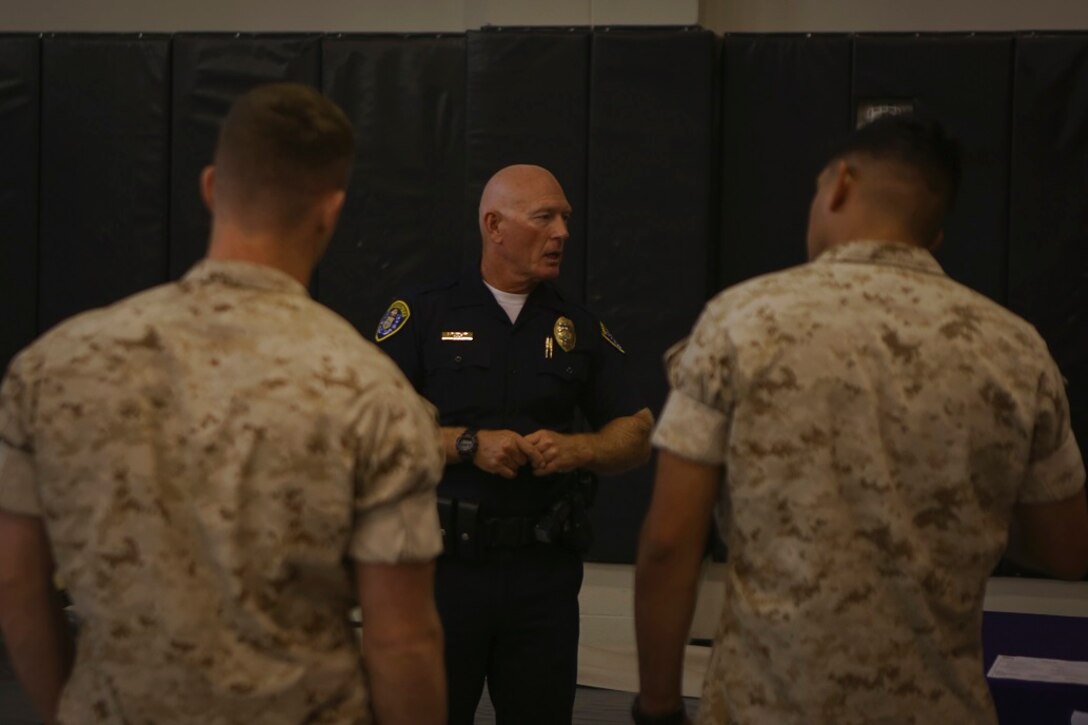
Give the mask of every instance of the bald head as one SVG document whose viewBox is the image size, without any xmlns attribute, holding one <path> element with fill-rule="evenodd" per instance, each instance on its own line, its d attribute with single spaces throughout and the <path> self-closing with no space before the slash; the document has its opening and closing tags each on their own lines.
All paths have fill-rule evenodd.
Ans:
<svg viewBox="0 0 1088 725">
<path fill-rule="evenodd" d="M 486 237 L 485 217 L 488 213 L 507 214 L 523 208 L 534 199 L 544 196 L 556 196 L 565 198 L 562 188 L 551 172 L 540 166 L 525 164 L 518 164 L 505 167 L 494 174 L 486 184 L 481 195 L 479 210 L 479 222 L 482 236 Z"/>
<path fill-rule="evenodd" d="M 481 195 L 478 218 L 482 244 L 481 270 L 486 282 L 507 292 L 528 292 L 538 283 L 558 276 L 564 248 L 568 235 L 567 222 L 572 210 L 558 181 L 547 169 L 535 165 L 520 164 L 505 167 L 491 177 Z"/>
</svg>

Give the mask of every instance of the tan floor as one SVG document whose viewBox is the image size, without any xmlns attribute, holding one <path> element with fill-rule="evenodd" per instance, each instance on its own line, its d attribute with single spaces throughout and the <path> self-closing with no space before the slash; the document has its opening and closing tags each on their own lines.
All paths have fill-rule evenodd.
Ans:
<svg viewBox="0 0 1088 725">
<path fill-rule="evenodd" d="M 572 722 L 573 725 L 629 724 L 631 720 L 629 713 L 633 695 L 627 692 L 585 687 L 579 687 L 576 693 L 575 709 Z M 475 720 L 475 725 L 495 725 L 495 716 L 485 688 Z M 694 716 L 698 703 L 697 699 L 690 698 L 685 700 L 689 715 Z"/>
</svg>

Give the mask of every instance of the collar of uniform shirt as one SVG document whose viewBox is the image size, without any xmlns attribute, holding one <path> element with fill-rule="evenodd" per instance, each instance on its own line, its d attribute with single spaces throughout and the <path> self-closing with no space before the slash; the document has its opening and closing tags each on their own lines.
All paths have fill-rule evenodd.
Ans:
<svg viewBox="0 0 1088 725">
<path fill-rule="evenodd" d="M 923 248 L 903 243 L 874 240 L 856 240 L 834 246 L 828 249 L 814 261 L 818 263 L 834 263 L 839 262 L 873 264 L 885 266 L 896 266 L 931 274 L 944 275 L 944 271 L 930 252 Z"/>
<path fill-rule="evenodd" d="M 457 307 L 494 304 L 498 305 L 493 295 L 484 283 L 478 264 L 474 267 L 468 267 L 463 271 L 458 289 L 452 304 Z M 533 306 L 543 306 L 560 313 L 564 310 L 563 304 L 564 299 L 562 294 L 553 283 L 541 282 L 530 294 L 526 302 L 526 308 Z"/>
<path fill-rule="evenodd" d="M 308 292 L 303 285 L 286 273 L 265 265 L 237 260 L 221 260 L 203 259 L 191 268 L 182 278 L 183 282 L 199 284 L 223 284 L 228 286 L 258 289 L 275 292 L 308 296 Z"/>
</svg>

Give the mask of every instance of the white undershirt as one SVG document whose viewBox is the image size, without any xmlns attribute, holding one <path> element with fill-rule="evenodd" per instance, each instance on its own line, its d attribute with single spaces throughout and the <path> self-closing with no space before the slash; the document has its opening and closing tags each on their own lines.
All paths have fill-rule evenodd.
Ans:
<svg viewBox="0 0 1088 725">
<path fill-rule="evenodd" d="M 523 294 L 509 293 L 496 288 L 484 281 L 485 286 L 491 291 L 497 302 L 504 310 L 513 324 L 516 320 L 528 297 L 528 293 Z"/>
</svg>

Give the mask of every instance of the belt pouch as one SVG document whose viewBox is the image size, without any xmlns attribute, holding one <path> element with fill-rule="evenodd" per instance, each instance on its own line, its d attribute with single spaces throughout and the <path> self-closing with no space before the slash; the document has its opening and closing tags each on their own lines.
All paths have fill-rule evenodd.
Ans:
<svg viewBox="0 0 1088 725">
<path fill-rule="evenodd" d="M 457 501 L 441 497 L 437 501 L 439 519 L 444 553 L 450 555 L 456 552 L 457 548 Z"/>
<path fill-rule="evenodd" d="M 475 558 L 479 550 L 478 543 L 478 504 L 462 501 L 456 501 L 456 522 L 457 526 L 455 546 L 459 556 L 463 558 Z"/>
</svg>

